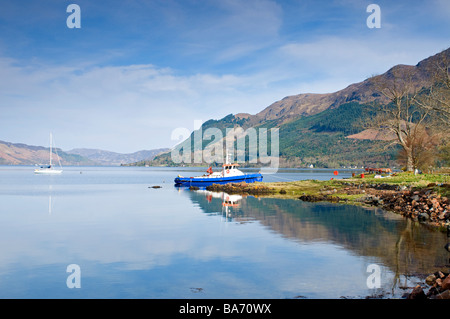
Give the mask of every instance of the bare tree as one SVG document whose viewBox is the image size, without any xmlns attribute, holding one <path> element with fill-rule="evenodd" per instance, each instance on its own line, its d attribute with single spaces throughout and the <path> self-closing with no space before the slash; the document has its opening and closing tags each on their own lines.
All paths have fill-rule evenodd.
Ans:
<svg viewBox="0 0 450 319">
<path fill-rule="evenodd" d="M 450 48 L 441 53 L 437 59 L 433 60 L 428 67 L 427 70 L 431 77 L 431 83 L 430 87 L 422 90 L 421 94 L 416 97 L 415 100 L 416 104 L 423 109 L 429 111 L 431 120 L 430 126 L 433 126 L 436 130 L 440 131 L 441 139 L 440 138 L 441 143 L 437 146 L 439 158 L 448 166 L 450 163 Z"/>
<path fill-rule="evenodd" d="M 414 157 L 414 148 L 419 144 L 419 131 L 425 122 L 430 112 L 430 108 L 418 108 L 415 103 L 419 89 L 416 79 L 414 67 L 398 66 L 392 69 L 384 76 L 378 76 L 371 78 L 371 81 L 377 91 L 381 93 L 388 101 L 388 103 L 375 103 L 376 111 L 377 115 L 371 119 L 370 127 L 389 131 L 396 137 L 391 144 L 397 144 L 401 146 L 403 157 L 404 157 L 407 171 L 413 171 L 416 167 Z"/>
<path fill-rule="evenodd" d="M 412 154 L 413 167 L 425 171 L 429 170 L 435 163 L 438 156 L 438 146 L 441 140 L 441 134 L 432 132 L 432 130 L 420 125 L 415 128 L 412 135 L 406 137 L 406 142 L 411 150 Z M 407 164 L 408 157 L 405 149 L 401 149 L 398 155 L 398 159 L 403 165 Z"/>
<path fill-rule="evenodd" d="M 444 165 L 446 165 L 450 166 L 450 143 L 448 142 L 443 145 L 441 145 L 438 149 L 438 153 L 439 159 L 443 161 Z"/>
</svg>

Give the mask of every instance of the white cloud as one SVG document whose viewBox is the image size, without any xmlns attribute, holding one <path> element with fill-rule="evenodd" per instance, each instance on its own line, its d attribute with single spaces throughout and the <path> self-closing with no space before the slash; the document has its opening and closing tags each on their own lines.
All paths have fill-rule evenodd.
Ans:
<svg viewBox="0 0 450 319">
<path fill-rule="evenodd" d="M 172 130 L 178 127 L 192 128 L 195 119 L 207 120 L 211 118 L 220 118 L 230 113 L 244 112 L 246 108 L 260 109 L 275 99 L 274 92 L 260 93 L 261 86 L 265 84 L 256 76 L 245 76 L 204 74 L 180 75 L 174 70 L 147 65 L 112 66 L 100 67 L 63 67 L 47 65 L 39 65 L 19 67 L 13 59 L 0 59 L 0 63 L 3 71 L 0 77 L 0 84 L 3 88 L 1 98 L 0 136 L 8 141 L 42 145 L 49 131 L 53 130 L 59 142 L 58 146 L 66 150 L 77 147 L 93 147 L 122 152 L 132 152 L 143 148 L 164 147 L 176 144 L 170 140 Z"/>
</svg>

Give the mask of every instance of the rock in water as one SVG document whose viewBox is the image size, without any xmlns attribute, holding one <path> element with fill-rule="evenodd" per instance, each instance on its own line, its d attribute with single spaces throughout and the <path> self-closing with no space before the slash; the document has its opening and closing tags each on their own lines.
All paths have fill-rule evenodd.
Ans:
<svg viewBox="0 0 450 319">
<path fill-rule="evenodd" d="M 448 299 L 446 300 L 450 299 L 450 290 L 445 290 L 444 292 L 440 293 L 436 294 L 433 299 Z"/>
<path fill-rule="evenodd" d="M 418 284 L 408 296 L 407 299 L 426 299 L 426 296 L 421 286 L 419 285 Z"/>
<path fill-rule="evenodd" d="M 446 290 L 450 289 L 450 275 L 448 275 L 442 282 L 441 288 L 443 289 L 441 290 Z"/>
<path fill-rule="evenodd" d="M 432 274 L 433 275 L 429 275 L 425 280 L 426 283 L 430 286 L 431 286 L 435 283 L 436 279 L 436 276 Z"/>
</svg>

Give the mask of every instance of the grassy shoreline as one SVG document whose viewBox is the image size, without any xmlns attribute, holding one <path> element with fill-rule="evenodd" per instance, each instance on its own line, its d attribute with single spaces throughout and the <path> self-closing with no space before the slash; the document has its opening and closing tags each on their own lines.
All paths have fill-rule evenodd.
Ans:
<svg viewBox="0 0 450 319">
<path fill-rule="evenodd" d="M 427 174 L 397 173 L 380 178 L 374 174 L 366 175 L 363 179 L 359 176 L 345 179 L 317 180 L 307 180 L 283 182 L 259 182 L 248 184 L 244 183 L 217 185 L 206 187 L 212 191 L 223 191 L 230 194 L 238 194 L 287 199 L 300 199 L 306 201 L 327 201 L 353 205 L 376 206 L 386 209 L 425 223 L 442 228 L 450 226 L 450 174 Z"/>
<path fill-rule="evenodd" d="M 365 178 L 358 177 L 342 179 L 320 180 L 306 180 L 282 182 L 257 182 L 250 184 L 246 184 L 246 187 L 240 187 L 235 184 L 236 191 L 245 190 L 254 190 L 253 194 L 273 197 L 292 198 L 297 198 L 301 195 L 318 195 L 328 191 L 329 192 L 335 189 L 338 194 L 340 190 L 343 197 L 342 191 L 348 188 L 349 184 L 370 186 L 371 185 L 388 185 L 401 187 L 401 186 L 418 189 L 432 188 L 443 196 L 450 196 L 450 190 L 445 186 L 450 185 L 450 175 L 438 174 L 421 174 L 415 175 L 411 173 L 399 173 L 394 174 L 389 177 L 375 178 L 375 174 L 365 175 Z M 358 195 L 360 196 L 348 195 L 347 198 L 349 199 L 361 197 L 363 194 Z M 227 184 L 220 186 L 227 189 Z"/>
</svg>

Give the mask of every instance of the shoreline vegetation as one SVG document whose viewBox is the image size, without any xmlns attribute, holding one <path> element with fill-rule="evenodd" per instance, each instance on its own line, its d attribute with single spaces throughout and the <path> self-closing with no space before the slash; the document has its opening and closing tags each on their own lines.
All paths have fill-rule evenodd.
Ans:
<svg viewBox="0 0 450 319">
<path fill-rule="evenodd" d="M 323 201 L 354 205 L 373 206 L 382 208 L 388 211 L 394 212 L 418 222 L 433 226 L 443 231 L 450 225 L 450 174 L 415 174 L 406 172 L 388 175 L 366 174 L 344 179 L 316 180 L 307 180 L 283 182 L 269 182 L 217 184 L 206 187 L 207 190 L 232 194 L 248 195 L 292 199 L 297 199 L 310 202 L 316 202 Z"/>
</svg>

